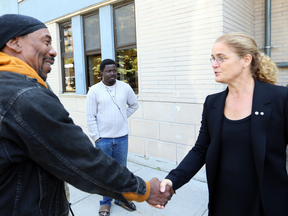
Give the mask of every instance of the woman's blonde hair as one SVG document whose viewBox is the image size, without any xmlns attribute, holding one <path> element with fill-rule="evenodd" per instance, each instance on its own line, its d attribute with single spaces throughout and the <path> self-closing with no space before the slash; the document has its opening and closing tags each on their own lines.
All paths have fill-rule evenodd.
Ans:
<svg viewBox="0 0 288 216">
<path fill-rule="evenodd" d="M 253 77 L 261 81 L 273 84 L 277 83 L 278 77 L 278 68 L 274 62 L 268 56 L 263 53 L 259 53 L 256 41 L 252 37 L 247 34 L 238 32 L 232 32 L 219 37 L 215 42 L 222 42 L 226 44 L 232 48 L 234 52 L 236 52 L 239 56 L 243 57 L 248 54 L 252 55 L 252 59 L 250 67 L 251 71 Z"/>
</svg>

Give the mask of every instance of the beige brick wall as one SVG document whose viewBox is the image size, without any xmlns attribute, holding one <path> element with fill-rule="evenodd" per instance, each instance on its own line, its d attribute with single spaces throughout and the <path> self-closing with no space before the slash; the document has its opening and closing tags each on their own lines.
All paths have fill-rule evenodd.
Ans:
<svg viewBox="0 0 288 216">
<path fill-rule="evenodd" d="M 255 7 L 254 5 L 255 11 L 255 26 L 254 37 L 258 45 L 258 47 L 264 47 L 265 41 L 265 0 L 255 0 Z M 264 52 L 264 48 L 260 51 Z"/>
<path fill-rule="evenodd" d="M 276 0 L 271 2 L 271 45 L 276 47 L 271 49 L 271 57 L 273 61 L 277 63 L 288 62 L 288 4 L 287 0 Z M 265 47 L 265 0 L 255 0 L 255 38 L 257 42 L 259 47 Z M 288 83 L 288 68 L 280 68 L 279 73 L 279 79 L 277 83 L 278 85 L 282 85 L 286 86 Z M 266 50 L 262 49 L 260 50 L 263 52 Z"/>
<path fill-rule="evenodd" d="M 138 97 L 140 107 L 128 120 L 130 130 L 129 143 L 129 160 L 160 168 L 168 171 L 180 162 L 194 144 L 199 132 L 203 102 L 207 95 L 223 90 L 225 86 L 214 81 L 214 75 L 209 60 L 213 43 L 218 36 L 231 31 L 244 31 L 254 36 L 259 46 L 264 46 L 264 14 L 265 0 L 167 0 L 163 1 L 155 0 L 135 0 L 139 79 L 139 85 L 140 91 Z M 272 50 L 272 60 L 287 62 L 288 32 L 287 26 L 288 14 L 288 3 L 283 0 L 272 1 L 272 45 L 279 47 Z M 59 96 L 63 104 L 67 108 L 75 122 L 82 127 L 87 134 L 85 109 L 86 97 L 66 94 L 60 94 Z M 48 77 L 48 81 L 52 86 L 54 92 L 60 93 L 61 79 L 60 73 L 53 73 L 60 70 L 60 54 Z M 59 33 L 57 33 L 58 26 L 54 24 L 48 26 L 53 38 L 53 46 L 59 47 Z M 286 67 L 280 70 L 280 78 L 279 83 L 288 83 L 288 72 Z"/>
<path fill-rule="evenodd" d="M 271 21 L 271 45 L 273 46 L 277 46 L 277 48 L 272 49 L 271 55 L 273 60 L 276 62 L 288 62 L 288 4 L 287 0 L 279 0 L 277 1 L 272 1 L 272 5 L 271 6 L 272 10 Z"/>
<path fill-rule="evenodd" d="M 214 82 L 214 75 L 209 60 L 211 53 L 211 49 L 216 37 L 222 34 L 222 8 L 221 1 L 205 0 L 197 0 L 165 1 L 145 0 L 147 1 L 139 0 L 136 3 L 137 35 L 137 42 L 139 69 L 139 78 L 140 88 L 139 99 L 153 101 L 165 101 L 197 103 L 203 103 L 204 99 L 206 95 L 223 89 L 223 86 Z"/>
<path fill-rule="evenodd" d="M 243 32 L 247 33 L 253 36 L 254 34 L 254 0 L 226 0 L 224 1 L 223 2 L 223 19 L 224 33 L 233 32 L 231 31 Z"/>
<path fill-rule="evenodd" d="M 165 1 L 145 0 L 135 0 L 136 20 L 139 78 L 140 91 L 138 97 L 140 108 L 130 119 L 130 142 L 129 147 L 130 155 L 137 155 L 133 159 L 137 161 L 142 157 L 142 162 L 168 171 L 176 166 L 184 157 L 194 144 L 198 133 L 201 119 L 202 105 L 206 96 L 212 93 L 223 90 L 224 86 L 215 82 L 212 68 L 209 59 L 211 55 L 211 49 L 215 39 L 223 33 L 222 1 L 204 0 L 183 0 L 175 1 L 169 0 Z"/>
<path fill-rule="evenodd" d="M 273 48 L 271 51 L 271 56 L 273 60 L 274 61 L 278 63 L 284 62 L 288 62 L 288 4 L 287 0 L 278 0 L 276 1 L 272 1 L 272 13 L 271 20 L 272 24 L 271 43 L 272 46 L 277 46 L 277 48 Z M 286 86 L 288 83 L 288 68 L 281 68 L 280 67 L 278 84 L 281 85 Z"/>
<path fill-rule="evenodd" d="M 224 33 L 235 31 L 245 32 L 255 37 L 260 47 L 264 45 L 264 13 L 265 2 L 256 0 L 192 1 L 164 1 L 166 2 L 148 0 L 144 1 L 136 1 L 139 75 L 140 90 L 139 99 L 141 106 L 140 111 L 133 116 L 131 122 L 131 136 L 130 151 L 148 158 L 153 157 L 171 161 L 176 164 L 180 162 L 194 144 L 198 134 L 201 119 L 202 105 L 204 99 L 208 94 L 218 92 L 226 87 L 215 82 L 210 63 L 208 62 L 211 52 L 211 48 L 216 38 Z M 276 56 L 287 57 L 287 41 L 283 35 L 287 35 L 287 16 L 284 0 L 280 1 L 273 1 L 272 12 L 272 44 L 277 42 L 277 47 L 282 40 L 281 48 L 286 46 L 286 50 L 282 48 L 281 55 L 277 54 L 276 50 L 272 50 L 272 60 L 277 61 Z M 280 80 L 288 79 L 287 70 L 282 68 Z M 170 151 L 166 152 L 168 147 Z"/>
</svg>

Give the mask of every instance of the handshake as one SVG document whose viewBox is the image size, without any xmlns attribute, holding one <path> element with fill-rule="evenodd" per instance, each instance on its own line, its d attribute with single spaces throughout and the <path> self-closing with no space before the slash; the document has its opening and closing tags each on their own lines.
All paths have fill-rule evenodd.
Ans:
<svg viewBox="0 0 288 216">
<path fill-rule="evenodd" d="M 145 201 L 152 207 L 158 208 L 160 209 L 164 209 L 165 206 L 171 198 L 174 193 L 174 191 L 172 187 L 172 181 L 168 180 L 170 179 L 165 179 L 161 182 L 157 179 L 159 178 L 154 177 L 149 181 L 150 185 L 150 194 L 147 200 Z"/>
</svg>

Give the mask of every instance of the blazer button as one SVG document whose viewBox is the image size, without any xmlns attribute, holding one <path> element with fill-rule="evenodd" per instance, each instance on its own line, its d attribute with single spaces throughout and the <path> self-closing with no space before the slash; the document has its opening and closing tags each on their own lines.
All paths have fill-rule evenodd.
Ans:
<svg viewBox="0 0 288 216">
<path fill-rule="evenodd" d="M 259 115 L 259 112 L 257 111 L 255 111 L 255 115 Z"/>
<path fill-rule="evenodd" d="M 260 112 L 260 115 L 264 115 L 264 112 Z"/>
</svg>

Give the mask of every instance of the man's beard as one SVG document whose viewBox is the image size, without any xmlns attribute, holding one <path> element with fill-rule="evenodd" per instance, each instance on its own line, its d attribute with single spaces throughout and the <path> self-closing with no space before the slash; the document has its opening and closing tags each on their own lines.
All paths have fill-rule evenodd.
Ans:
<svg viewBox="0 0 288 216">
<path fill-rule="evenodd" d="M 43 69 L 43 65 L 42 67 L 38 72 L 38 74 L 45 82 L 47 78 L 46 77 L 44 74 Z"/>
<path fill-rule="evenodd" d="M 43 59 L 43 63 L 39 71 L 38 70 L 38 74 L 45 82 L 47 78 L 45 75 L 44 70 L 45 61 L 48 59 L 48 60 L 52 60 L 54 62 L 55 61 L 54 57 L 44 57 Z M 47 73 L 48 74 L 50 71 L 47 72 Z"/>
<path fill-rule="evenodd" d="M 107 82 L 111 85 L 114 85 L 116 83 L 116 79 L 114 80 L 110 80 Z"/>
</svg>

